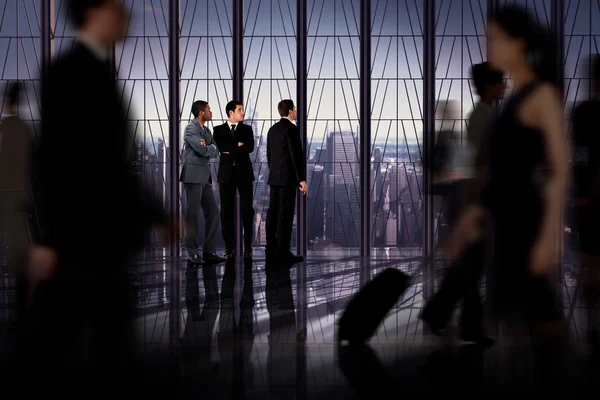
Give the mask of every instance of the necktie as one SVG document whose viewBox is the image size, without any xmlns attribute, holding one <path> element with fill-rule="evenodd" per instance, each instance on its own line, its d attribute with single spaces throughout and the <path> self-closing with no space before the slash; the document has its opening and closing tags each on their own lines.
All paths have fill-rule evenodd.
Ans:
<svg viewBox="0 0 600 400">
<path fill-rule="evenodd" d="M 234 134 L 236 125 L 234 124 L 232 124 L 231 127 L 231 133 L 233 137 Z"/>
</svg>

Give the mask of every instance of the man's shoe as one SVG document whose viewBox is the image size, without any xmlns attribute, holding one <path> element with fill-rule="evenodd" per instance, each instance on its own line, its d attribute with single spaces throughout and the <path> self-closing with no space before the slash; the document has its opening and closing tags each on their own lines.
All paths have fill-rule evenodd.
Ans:
<svg viewBox="0 0 600 400">
<path fill-rule="evenodd" d="M 225 262 L 226 260 L 226 258 L 220 256 L 214 253 L 204 253 L 204 255 L 203 255 L 206 262 L 214 263 L 218 263 Z"/>
<path fill-rule="evenodd" d="M 188 256 L 188 260 L 193 263 L 196 264 L 203 264 L 204 262 L 203 258 L 198 254 L 191 254 Z"/>
<path fill-rule="evenodd" d="M 244 253 L 244 258 L 252 258 L 253 252 L 252 248 L 250 247 L 246 247 Z"/>
<path fill-rule="evenodd" d="M 277 260 L 280 261 L 294 264 L 303 262 L 304 258 L 301 256 L 296 255 L 290 252 L 285 252 L 287 253 L 280 253 L 276 255 Z"/>
<path fill-rule="evenodd" d="M 233 258 L 235 253 L 235 251 L 233 250 L 229 251 L 225 251 L 224 256 L 224 258 L 229 259 Z"/>
</svg>

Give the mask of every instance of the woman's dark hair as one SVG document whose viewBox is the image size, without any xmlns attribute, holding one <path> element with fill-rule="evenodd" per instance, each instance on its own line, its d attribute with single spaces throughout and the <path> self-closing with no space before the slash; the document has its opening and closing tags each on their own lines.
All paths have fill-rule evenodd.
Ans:
<svg viewBox="0 0 600 400">
<path fill-rule="evenodd" d="M 508 36 L 517 39 L 521 39 L 526 43 L 527 61 L 540 79 L 556 84 L 558 84 L 556 50 L 552 45 L 552 37 L 547 26 L 542 25 L 532 17 L 530 13 L 520 6 L 506 6 L 498 10 L 492 19 Z"/>
<path fill-rule="evenodd" d="M 487 86 L 498 84 L 503 82 L 503 73 L 497 69 L 493 68 L 489 62 L 482 62 L 484 63 L 474 64 L 471 69 L 471 76 L 476 92 L 479 97 L 485 97 L 486 93 L 485 92 Z"/>
</svg>

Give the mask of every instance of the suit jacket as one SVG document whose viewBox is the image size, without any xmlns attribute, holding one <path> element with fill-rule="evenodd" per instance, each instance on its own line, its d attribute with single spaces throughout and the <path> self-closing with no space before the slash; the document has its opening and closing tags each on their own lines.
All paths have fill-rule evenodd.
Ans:
<svg viewBox="0 0 600 400">
<path fill-rule="evenodd" d="M 33 142 L 30 131 L 24 121 L 16 116 L 11 116 L 3 119 L 0 123 L 0 192 L 12 192 L 29 193 L 30 189 L 30 171 L 32 152 L 32 146 Z"/>
<path fill-rule="evenodd" d="M 213 137 L 208 127 L 201 127 L 198 121 L 194 119 L 187 124 L 184 133 L 183 164 L 179 180 L 184 183 L 205 184 L 212 183 L 210 165 L 210 158 L 216 158 L 218 151 L 216 144 L 214 142 Z M 201 145 L 201 139 L 204 139 L 205 145 Z"/>
<path fill-rule="evenodd" d="M 301 182 L 306 180 L 305 161 L 305 155 L 300 138 L 299 131 L 296 125 L 286 118 L 283 118 L 271 127 L 267 135 L 267 158 L 269 169 L 269 173 L 268 184 L 272 186 L 296 186 Z"/>
<path fill-rule="evenodd" d="M 250 156 L 254 149 L 254 134 L 251 126 L 240 123 L 236 124 L 236 128 L 233 136 L 226 121 L 225 123 L 214 128 L 214 139 L 221 154 L 218 173 L 218 183 L 225 183 L 229 182 L 236 178 L 243 181 L 254 181 L 255 179 Z M 234 165 L 235 163 L 237 177 L 233 176 Z M 239 141 L 244 145 L 238 146 Z M 226 152 L 230 154 L 222 154 Z"/>
<path fill-rule="evenodd" d="M 38 158 L 40 190 L 41 225 L 44 243 L 57 251 L 59 259 L 67 261 L 61 265 L 78 265 L 92 258 L 109 268 L 145 244 L 146 234 L 153 224 L 167 222 L 163 207 L 154 192 L 146 189 L 132 167 L 131 159 L 133 136 L 127 125 L 121 94 L 117 90 L 110 64 L 97 58 L 87 46 L 77 41 L 71 51 L 61 56 L 51 65 L 43 86 L 42 129 Z"/>
</svg>

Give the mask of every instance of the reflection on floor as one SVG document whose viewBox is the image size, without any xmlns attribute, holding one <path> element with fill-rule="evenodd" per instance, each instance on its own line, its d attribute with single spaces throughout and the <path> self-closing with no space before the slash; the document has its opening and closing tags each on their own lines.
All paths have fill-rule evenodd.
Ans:
<svg viewBox="0 0 600 400">
<path fill-rule="evenodd" d="M 536 384 L 524 379 L 532 361 L 523 353 L 511 354 L 501 334 L 497 345 L 484 354 L 475 346 L 458 346 L 453 342 L 442 342 L 425 334 L 418 318 L 423 301 L 424 271 L 418 258 L 393 259 L 382 257 L 366 262 L 351 256 L 334 260 L 312 259 L 294 266 L 267 265 L 259 253 L 254 260 L 237 260 L 217 265 L 195 266 L 181 260 L 180 311 L 177 316 L 170 314 L 171 286 L 169 280 L 170 261 L 156 255 L 139 261 L 131 270 L 139 294 L 138 321 L 145 349 L 149 351 L 164 348 L 170 343 L 169 331 L 174 322 L 181 328 L 173 342 L 178 350 L 186 388 L 207 398 L 351 398 L 362 393 L 364 398 L 386 397 L 387 392 L 424 398 L 441 395 L 449 396 L 454 392 L 480 399 L 480 389 L 493 387 L 498 398 L 506 396 L 506 374 L 498 371 L 508 371 L 515 380 L 513 387 Z M 413 277 L 413 283 L 380 327 L 367 347 L 338 349 L 335 344 L 338 317 L 353 294 L 366 282 L 386 268 L 398 268 Z M 585 310 L 580 307 L 579 275 L 564 267 L 563 298 L 575 344 L 585 329 Z M 588 364 L 582 364 L 584 350 L 575 345 L 563 380 L 572 390 L 590 387 L 584 380 L 597 381 L 579 372 L 588 370 Z M 5 274 L 3 295 L 10 298 L 9 282 Z M 441 266 L 435 275 L 441 277 L 444 271 Z"/>
<path fill-rule="evenodd" d="M 413 283 L 394 311 L 382 326 L 376 340 L 386 342 L 390 341 L 417 342 L 422 338 L 420 322 L 418 318 L 422 300 L 422 277 L 418 260 L 406 261 L 380 260 L 366 265 L 355 258 L 335 261 L 309 260 L 305 263 L 297 265 L 289 270 L 289 284 L 293 303 L 296 310 L 299 327 L 306 331 L 308 344 L 334 343 L 335 338 L 336 318 L 354 293 L 359 290 L 361 283 L 361 273 L 371 268 L 373 276 L 387 268 L 398 268 L 410 275 L 418 274 Z M 182 324 L 187 317 L 190 305 L 189 290 L 196 290 L 189 280 L 198 281 L 198 297 L 195 301 L 200 304 L 213 296 L 212 289 L 218 294 L 223 292 L 222 284 L 233 285 L 237 295 L 250 292 L 251 286 L 253 303 L 252 312 L 256 343 L 266 343 L 269 330 L 268 290 L 269 276 L 264 260 L 256 259 L 244 267 L 242 260 L 237 260 L 238 265 L 224 264 L 195 268 L 182 261 Z M 136 281 L 140 292 L 139 301 L 140 321 L 145 332 L 145 341 L 150 345 L 166 344 L 168 340 L 168 316 L 169 292 L 167 263 L 158 262 L 147 264 L 136 271 Z M 199 271 L 190 276 L 195 269 Z"/>
</svg>

